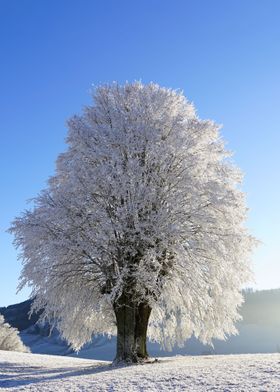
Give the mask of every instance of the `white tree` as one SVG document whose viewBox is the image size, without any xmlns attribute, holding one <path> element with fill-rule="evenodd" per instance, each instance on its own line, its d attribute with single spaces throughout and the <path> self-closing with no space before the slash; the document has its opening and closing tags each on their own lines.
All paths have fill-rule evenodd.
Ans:
<svg viewBox="0 0 280 392">
<path fill-rule="evenodd" d="M 241 287 L 250 277 L 249 255 L 255 241 L 248 233 L 244 225 L 246 210 L 243 194 L 239 188 L 242 176 L 239 171 L 229 160 L 219 133 L 219 127 L 212 121 L 203 121 L 198 118 L 193 107 L 181 93 L 152 84 L 133 83 L 122 86 L 117 84 L 101 86 L 95 90 L 93 106 L 86 107 L 82 115 L 73 117 L 69 122 L 68 150 L 58 157 L 56 173 L 49 181 L 48 187 L 35 200 L 35 206 L 14 221 L 11 232 L 15 234 L 15 245 L 21 248 L 23 267 L 20 287 L 30 284 L 33 288 L 32 295 L 35 299 L 34 310 L 44 308 L 43 316 L 55 324 L 76 351 L 96 333 L 117 334 L 117 351 L 116 360 L 137 361 L 147 357 L 146 343 L 147 329 L 150 338 L 161 343 L 167 349 L 177 344 L 181 345 L 193 334 L 203 342 L 210 342 L 212 338 L 224 339 L 227 334 L 236 333 L 234 323 L 238 318 L 238 307 L 242 302 Z"/>
<path fill-rule="evenodd" d="M 30 351 L 22 342 L 19 336 L 19 333 L 17 329 L 10 326 L 10 324 L 6 323 L 5 322 L 3 315 L 0 314 L 0 350 L 12 351 L 25 352 L 30 352 Z"/>
</svg>

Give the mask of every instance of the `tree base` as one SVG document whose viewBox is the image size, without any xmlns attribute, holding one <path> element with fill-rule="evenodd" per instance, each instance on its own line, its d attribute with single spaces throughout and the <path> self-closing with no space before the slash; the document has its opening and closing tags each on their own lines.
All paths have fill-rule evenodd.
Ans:
<svg viewBox="0 0 280 392">
<path fill-rule="evenodd" d="M 135 356 L 133 359 L 129 358 L 125 359 L 121 358 L 117 358 L 112 362 L 112 366 L 117 366 L 121 367 L 124 366 L 137 365 L 152 364 L 157 363 L 160 361 L 156 358 L 152 359 L 154 358 L 147 357 L 145 358 L 139 357 L 135 358 Z"/>
</svg>

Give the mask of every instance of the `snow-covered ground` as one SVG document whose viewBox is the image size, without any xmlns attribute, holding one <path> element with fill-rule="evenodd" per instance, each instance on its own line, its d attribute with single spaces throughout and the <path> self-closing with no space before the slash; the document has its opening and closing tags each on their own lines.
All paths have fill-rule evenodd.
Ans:
<svg viewBox="0 0 280 392">
<path fill-rule="evenodd" d="M 66 357 L 0 351 L 0 391 L 49 391 L 53 392 L 60 391 L 104 391 L 108 392 L 123 391 L 127 392 L 134 391 L 188 391 L 192 392 L 199 391 L 280 391 L 280 354 L 263 354 L 200 356 L 193 356 L 165 358 L 160 358 L 159 362 L 142 365 L 125 367 L 112 367 L 109 362 Z"/>
</svg>

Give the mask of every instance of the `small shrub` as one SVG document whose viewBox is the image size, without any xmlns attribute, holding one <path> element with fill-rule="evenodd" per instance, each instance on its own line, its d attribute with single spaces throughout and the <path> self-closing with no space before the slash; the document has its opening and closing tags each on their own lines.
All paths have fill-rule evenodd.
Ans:
<svg viewBox="0 0 280 392">
<path fill-rule="evenodd" d="M 30 352 L 29 348 L 26 347 L 22 342 L 19 336 L 19 333 L 17 329 L 10 326 L 10 324 L 6 323 L 5 322 L 4 318 L 0 313 L 0 350 L 12 351 L 25 352 Z"/>
</svg>

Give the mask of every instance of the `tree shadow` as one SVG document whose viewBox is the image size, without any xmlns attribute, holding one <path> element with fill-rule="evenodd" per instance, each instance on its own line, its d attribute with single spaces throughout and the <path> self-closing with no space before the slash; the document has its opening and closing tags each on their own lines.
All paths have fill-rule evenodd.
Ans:
<svg viewBox="0 0 280 392">
<path fill-rule="evenodd" d="M 112 372 L 124 366 L 113 366 L 110 363 L 106 364 L 102 363 L 83 367 L 74 367 L 46 368 L 39 366 L 20 366 L 16 363 L 10 363 L 0 362 L 0 368 L 3 372 L 0 375 L 0 388 L 10 388 L 34 384 L 42 382 L 46 382 L 55 380 L 88 375 L 92 375 L 104 372 Z M 10 371 L 14 374 L 9 374 Z"/>
</svg>

